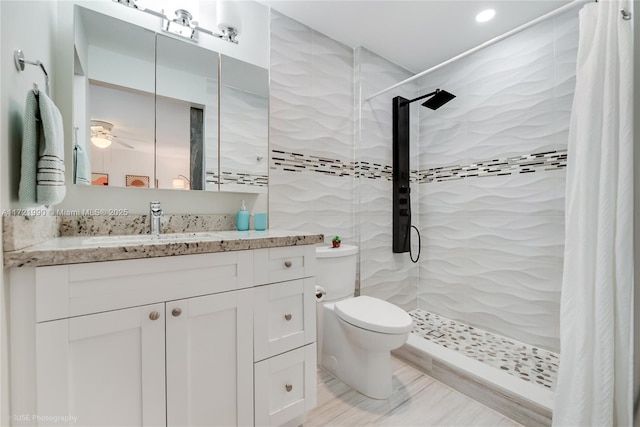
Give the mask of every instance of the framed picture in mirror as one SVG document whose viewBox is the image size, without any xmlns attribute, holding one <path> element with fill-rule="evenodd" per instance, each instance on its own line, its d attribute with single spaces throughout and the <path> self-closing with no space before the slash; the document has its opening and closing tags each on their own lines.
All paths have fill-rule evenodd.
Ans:
<svg viewBox="0 0 640 427">
<path fill-rule="evenodd" d="M 135 175 L 126 175 L 126 187 L 128 187 L 149 188 L 149 184 L 150 178 L 149 176 Z"/>
<path fill-rule="evenodd" d="M 91 173 L 91 185 L 96 186 L 108 186 L 109 184 L 109 175 L 105 173 Z"/>
</svg>

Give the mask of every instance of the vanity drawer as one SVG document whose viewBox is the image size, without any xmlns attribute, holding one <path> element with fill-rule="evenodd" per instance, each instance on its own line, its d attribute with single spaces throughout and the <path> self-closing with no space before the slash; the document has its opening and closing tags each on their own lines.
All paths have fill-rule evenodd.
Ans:
<svg viewBox="0 0 640 427">
<path fill-rule="evenodd" d="M 316 394 L 316 343 L 282 354 L 255 364 L 255 425 L 260 426 L 277 426 L 303 415 L 314 407 L 317 399 Z"/>
<path fill-rule="evenodd" d="M 102 262 L 43 267 L 35 268 L 36 312 L 36 321 L 39 322 L 131 307 L 251 287 L 253 283 L 253 251 L 234 251 L 229 252 Z"/>
<path fill-rule="evenodd" d="M 314 293 L 315 287 L 315 278 L 307 278 L 257 287 L 254 290 L 255 301 L 254 310 L 254 360 L 259 361 L 267 358 L 316 341 L 316 305 Z"/>
<path fill-rule="evenodd" d="M 315 274 L 315 263 L 316 257 L 315 250 L 315 246 L 311 245 L 295 246 L 261 249 L 254 250 L 254 276 L 256 285 L 278 282 L 314 276 Z"/>
</svg>

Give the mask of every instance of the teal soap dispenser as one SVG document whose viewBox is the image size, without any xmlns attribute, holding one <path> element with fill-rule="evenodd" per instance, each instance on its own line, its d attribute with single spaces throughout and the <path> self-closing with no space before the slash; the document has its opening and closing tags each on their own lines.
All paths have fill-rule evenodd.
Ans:
<svg viewBox="0 0 640 427">
<path fill-rule="evenodd" d="M 246 209 L 245 202 L 243 199 L 242 201 L 241 209 L 237 213 L 236 220 L 237 230 L 242 231 L 249 230 L 250 217 L 249 213 Z"/>
</svg>

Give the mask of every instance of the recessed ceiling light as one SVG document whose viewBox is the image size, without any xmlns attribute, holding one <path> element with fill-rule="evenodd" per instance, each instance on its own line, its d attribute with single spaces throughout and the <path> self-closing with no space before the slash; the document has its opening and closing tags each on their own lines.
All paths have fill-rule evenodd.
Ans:
<svg viewBox="0 0 640 427">
<path fill-rule="evenodd" d="M 477 22 L 485 22 L 491 20 L 495 15 L 495 10 L 491 9 L 487 9 L 477 14 L 476 19 Z"/>
</svg>

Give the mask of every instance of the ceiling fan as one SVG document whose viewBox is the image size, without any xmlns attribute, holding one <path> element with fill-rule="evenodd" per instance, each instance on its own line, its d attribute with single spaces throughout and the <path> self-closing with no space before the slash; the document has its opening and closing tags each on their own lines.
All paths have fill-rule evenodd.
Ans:
<svg viewBox="0 0 640 427">
<path fill-rule="evenodd" d="M 91 142 L 96 146 L 100 148 L 106 148 L 110 146 L 114 142 L 122 145 L 130 149 L 135 149 L 135 147 L 124 142 L 119 140 L 118 137 L 112 134 L 113 124 L 105 121 L 97 120 L 91 120 L 90 124 L 91 132 Z"/>
</svg>

